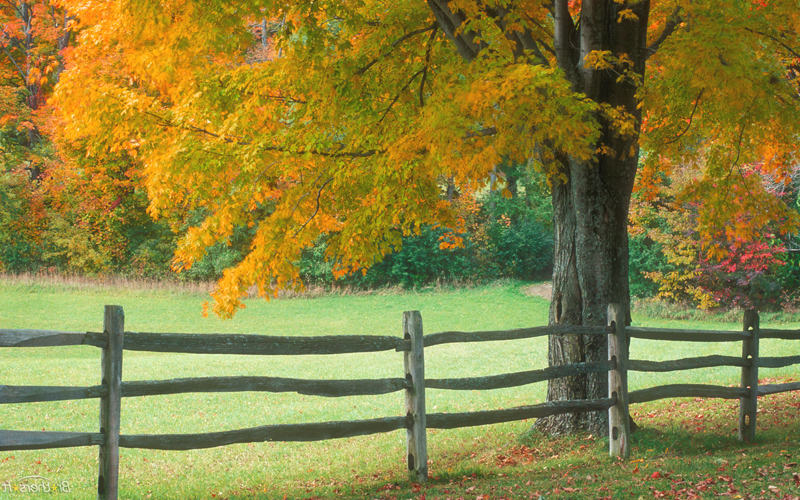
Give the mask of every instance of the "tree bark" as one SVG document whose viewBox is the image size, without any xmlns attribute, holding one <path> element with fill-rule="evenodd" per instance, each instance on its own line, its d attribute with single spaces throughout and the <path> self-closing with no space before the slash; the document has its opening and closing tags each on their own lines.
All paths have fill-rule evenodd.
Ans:
<svg viewBox="0 0 800 500">
<path fill-rule="evenodd" d="M 555 252 L 552 300 L 549 317 L 550 324 L 603 325 L 606 321 L 606 309 L 609 303 L 620 303 L 629 317 L 629 309 L 627 216 L 630 194 L 635 169 L 625 164 L 612 169 L 600 162 L 596 164 L 567 159 L 564 167 L 570 181 L 553 187 L 554 223 L 555 235 L 554 248 Z M 604 361 L 607 356 L 607 338 L 600 336 L 554 335 L 549 338 L 549 366 L 584 362 Z M 547 401 L 607 398 L 607 374 L 588 374 L 580 376 L 553 380 L 548 383 Z M 584 430 L 596 433 L 602 432 L 606 424 L 605 412 L 554 416 L 539 423 L 539 427 L 551 433 L 567 433 Z"/>
<path fill-rule="evenodd" d="M 605 117 L 598 116 L 602 134 L 597 146 L 605 151 L 593 161 L 584 161 L 562 154 L 558 158 L 560 170 L 568 181 L 554 184 L 552 191 L 554 214 L 554 262 L 553 291 L 549 317 L 550 324 L 605 325 L 608 303 L 621 303 L 628 323 L 630 322 L 627 230 L 630 201 L 639 157 L 638 136 L 641 117 L 636 96 L 637 85 L 627 79 L 618 80 L 618 73 L 587 68 L 582 61 L 593 51 L 610 51 L 614 56 L 626 55 L 634 61 L 633 72 L 643 77 L 646 57 L 646 35 L 649 1 L 623 6 L 611 0 L 585 0 L 582 5 L 580 28 L 565 18 L 566 0 L 556 7 L 556 28 L 558 61 L 576 91 L 583 93 L 596 102 L 623 108 L 636 119 L 636 132 L 622 137 Z M 603 361 L 607 356 L 607 339 L 603 337 L 565 336 L 550 336 L 548 357 L 550 366 L 581 362 Z M 598 374 L 588 374 L 571 378 L 554 380 L 548 384 L 547 401 L 607 398 L 607 376 Z M 603 412 L 553 416 L 537 423 L 537 427 L 550 433 L 567 433 L 585 430 L 594 433 L 606 432 L 608 416 Z M 619 19 L 619 10 L 631 7 L 637 19 Z M 577 46 L 569 42 L 576 39 L 580 42 Z"/>
</svg>

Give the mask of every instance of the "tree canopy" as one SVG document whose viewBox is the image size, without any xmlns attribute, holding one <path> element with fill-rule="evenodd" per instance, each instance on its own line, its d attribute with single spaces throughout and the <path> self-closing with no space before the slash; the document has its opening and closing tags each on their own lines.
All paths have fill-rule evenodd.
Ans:
<svg viewBox="0 0 800 500">
<path fill-rule="evenodd" d="M 238 2 L 156 1 L 62 2 L 80 22 L 80 40 L 57 96 L 69 138 L 88 140 L 95 155 L 124 150 L 143 160 L 153 216 L 200 207 L 208 217 L 184 235 L 175 265 L 191 266 L 212 243 L 230 238 L 236 225 L 255 227 L 250 254 L 224 276 L 216 297 L 218 313 L 232 315 L 240 297 L 254 282 L 263 294 L 299 285 L 296 265 L 300 252 L 323 234 L 332 235 L 328 250 L 342 274 L 367 267 L 400 244 L 400 235 L 418 230 L 421 221 L 435 221 L 453 229 L 451 244 L 458 242 L 458 222 L 440 194 L 448 181 L 465 190 L 481 189 L 501 160 L 525 162 L 563 177 L 553 159 L 562 154 L 585 159 L 616 154 L 598 143 L 602 127 L 612 127 L 613 134 L 638 139 L 647 154 L 642 171 L 643 187 L 651 188 L 677 165 L 701 163 L 701 175 L 692 186 L 698 196 L 716 200 L 701 222 L 712 232 L 730 212 L 724 190 L 748 189 L 753 217 L 726 227 L 731 234 L 751 233 L 780 214 L 780 206 L 762 206 L 757 185 L 744 182 L 744 166 L 759 161 L 765 171 L 780 176 L 797 161 L 797 30 L 800 17 L 793 2 L 594 2 L 414 2 L 348 1 Z M 609 49 L 587 51 L 581 60 L 559 61 L 560 44 L 576 42 L 558 37 L 564 24 L 574 31 L 594 4 L 613 4 L 619 23 L 640 15 L 634 11 L 647 3 L 647 72 L 637 71 L 629 55 Z M 605 72 L 634 86 L 645 113 L 641 125 L 632 110 L 587 98 L 564 73 L 585 68 Z"/>
</svg>

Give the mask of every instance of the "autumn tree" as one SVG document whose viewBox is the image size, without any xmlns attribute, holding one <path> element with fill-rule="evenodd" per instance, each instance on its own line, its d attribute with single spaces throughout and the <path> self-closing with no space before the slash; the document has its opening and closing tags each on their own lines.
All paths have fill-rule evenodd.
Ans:
<svg viewBox="0 0 800 500">
<path fill-rule="evenodd" d="M 99 3 L 63 0 L 81 22 L 80 44 L 57 94 L 70 133 L 90 141 L 94 153 L 125 150 L 141 158 L 154 217 L 198 207 L 209 215 L 183 235 L 174 264 L 187 269 L 214 243 L 228 241 L 236 227 L 252 227 L 251 251 L 220 280 L 213 309 L 224 316 L 233 315 L 252 284 L 264 295 L 301 286 L 297 265 L 302 251 L 326 234 L 328 255 L 340 275 L 365 269 L 399 246 L 403 235 L 417 232 L 424 221 L 450 228 L 443 245 L 458 244 L 460 221 L 445 191 L 475 192 L 491 180 L 502 162 L 527 164 L 549 175 L 554 213 L 555 261 L 550 323 L 604 325 L 609 302 L 629 306 L 627 222 L 637 168 L 647 189 L 663 166 L 693 160 L 704 166 L 697 185 L 718 185 L 709 195 L 724 207 L 726 188 L 738 184 L 740 165 L 760 159 L 778 175 L 796 160 L 800 13 L 790 0 L 730 2 L 719 0 L 582 0 L 435 0 L 386 3 L 379 0 L 276 1 L 120 0 Z M 551 365 L 606 359 L 604 339 L 556 336 L 549 340 Z M 605 395 L 605 376 L 587 376 L 549 383 L 548 399 L 576 399 Z M 603 428 L 603 414 L 556 417 L 543 426 L 554 432 Z M 755 233 L 763 219 L 751 218 L 739 229 L 742 235 Z M 725 211 L 717 211 L 709 225 L 721 223 Z M 648 152 L 640 168 L 640 151 Z"/>
<path fill-rule="evenodd" d="M 67 25 L 68 17 L 64 11 L 45 0 L 8 0 L 0 3 L 0 109 L 0 127 L 5 129 L 2 133 L 5 153 L 27 162 L 28 168 L 34 176 L 40 173 L 41 161 L 35 149 L 41 141 L 43 116 L 41 112 L 62 68 L 61 51 L 67 47 L 72 35 L 71 30 Z"/>
<path fill-rule="evenodd" d="M 699 166 L 683 165 L 668 178 L 662 175 L 663 185 L 656 196 L 635 191 L 631 212 L 629 233 L 637 239 L 642 247 L 640 259 L 649 259 L 648 264 L 639 263 L 640 280 L 651 280 L 656 286 L 654 292 L 660 299 L 699 307 L 703 309 L 718 308 L 764 309 L 777 307 L 780 296 L 791 294 L 793 269 L 787 248 L 790 238 L 780 234 L 783 227 L 793 224 L 794 215 L 788 220 L 780 216 L 788 204 L 794 206 L 799 164 L 779 183 L 772 182 L 771 176 L 761 175 L 761 164 L 741 166 L 739 182 L 727 188 L 725 207 L 735 214 L 715 232 L 697 230 L 699 224 L 715 207 L 705 207 L 705 203 L 718 204 L 714 196 L 696 192 Z M 739 232 L 751 217 L 763 220 L 759 233 L 747 235 Z M 766 197 L 755 199 L 749 192 L 762 189 L 772 194 L 772 200 Z"/>
<path fill-rule="evenodd" d="M 47 119 L 46 100 L 55 85 L 61 65 L 61 51 L 68 46 L 71 34 L 64 11 L 45 0 L 6 0 L 0 3 L 0 243 L 0 269 L 15 272 L 28 269 L 43 256 L 43 233 L 47 226 L 47 209 L 44 197 L 37 183 L 52 155 L 50 144 L 43 129 Z"/>
</svg>

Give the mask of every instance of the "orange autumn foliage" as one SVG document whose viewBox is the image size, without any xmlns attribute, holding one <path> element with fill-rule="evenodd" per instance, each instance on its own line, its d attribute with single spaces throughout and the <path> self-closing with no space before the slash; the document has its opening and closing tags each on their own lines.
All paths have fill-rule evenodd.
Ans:
<svg viewBox="0 0 800 500">
<path fill-rule="evenodd" d="M 650 2 L 647 36 L 651 49 L 643 75 L 632 68 L 630 55 L 609 49 L 587 52 L 578 64 L 637 87 L 644 120 L 612 102 L 595 103 L 571 86 L 559 64 L 553 5 L 579 25 L 581 14 L 596 4 L 619 10 L 619 23 L 637 15 L 613 2 L 451 1 L 463 19 L 461 33 L 470 33 L 479 56 L 468 63 L 442 28 L 437 14 L 424 2 L 382 2 L 375 0 L 281 1 L 113 0 L 109 1 L 61 0 L 80 22 L 80 41 L 55 98 L 72 139 L 87 140 L 94 155 L 121 150 L 137 157 L 144 165 L 143 174 L 154 217 L 200 208 L 209 216 L 183 234 L 174 262 L 177 269 L 190 268 L 212 244 L 226 241 L 237 227 L 254 227 L 249 254 L 225 273 L 214 296 L 216 313 L 232 316 L 251 285 L 266 297 L 283 288 L 301 289 L 297 263 L 302 251 L 325 234 L 341 275 L 367 268 L 397 247 L 425 221 L 457 230 L 462 221 L 457 207 L 443 195 L 446 178 L 464 192 L 476 192 L 489 182 L 494 167 L 502 161 L 527 162 L 553 175 L 553 182 L 566 181 L 553 160 L 567 156 L 590 162 L 599 157 L 638 155 L 639 146 L 646 152 L 642 189 L 656 190 L 659 171 L 692 161 L 702 165 L 699 182 L 687 194 L 708 198 L 708 207 L 727 206 L 723 193 L 706 187 L 724 181 L 739 186 L 735 172 L 758 159 L 777 174 L 797 162 L 797 58 L 800 14 L 791 0 L 771 1 L 769 9 L 718 0 Z M 731 230 L 736 236 L 755 234 L 759 219 L 782 209 L 772 205 Z M 272 27 L 269 49 L 253 56 L 261 40 L 251 34 L 257 25 Z M 616 153 L 598 142 L 603 133 L 629 141 L 630 147 Z M 710 235 L 722 223 L 717 210 L 703 227 Z"/>
</svg>

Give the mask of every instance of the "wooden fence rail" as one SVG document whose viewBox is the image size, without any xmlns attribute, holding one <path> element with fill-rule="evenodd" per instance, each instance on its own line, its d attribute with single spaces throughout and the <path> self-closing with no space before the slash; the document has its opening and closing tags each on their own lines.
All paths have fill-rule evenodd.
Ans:
<svg viewBox="0 0 800 500">
<path fill-rule="evenodd" d="M 710 331 L 626 327 L 618 306 L 610 305 L 608 313 L 608 326 L 586 327 L 559 325 L 500 331 L 469 332 L 449 331 L 424 335 L 419 311 L 406 312 L 403 316 L 402 336 L 332 336 L 304 337 L 218 334 L 142 333 L 124 332 L 124 314 L 120 306 L 106 306 L 103 332 L 64 332 L 45 330 L 0 329 L 0 347 L 42 347 L 88 345 L 101 348 L 101 385 L 85 387 L 18 386 L 0 385 L 0 404 L 99 398 L 100 404 L 98 433 L 0 430 L 0 451 L 90 446 L 99 446 L 98 499 L 112 499 L 118 496 L 120 447 L 171 450 L 201 449 L 239 443 L 274 441 L 314 441 L 406 430 L 407 467 L 420 480 L 427 480 L 427 428 L 447 429 L 492 424 L 575 412 L 609 411 L 609 453 L 627 458 L 630 452 L 629 405 L 666 398 L 689 397 L 740 399 L 739 438 L 751 442 L 755 439 L 757 396 L 800 390 L 800 382 L 758 386 L 758 369 L 800 365 L 800 356 L 759 357 L 760 338 L 800 340 L 800 330 L 760 330 L 757 312 L 747 311 L 742 332 Z M 404 392 L 406 414 L 365 420 L 269 425 L 228 431 L 193 434 L 121 435 L 119 424 L 122 398 L 184 393 L 251 392 L 288 392 L 327 397 L 343 397 Z M 123 381 L 121 375 L 124 350 L 178 353 L 254 355 L 314 355 L 390 351 L 403 352 L 404 377 L 354 380 L 313 380 L 290 378 L 246 376 L 182 378 L 167 380 Z M 479 377 L 425 379 L 424 349 L 448 343 L 480 342 L 525 339 L 556 334 L 608 335 L 608 360 Z M 458 413 L 426 413 L 425 388 L 456 390 L 484 390 L 520 386 L 568 376 L 608 372 L 609 397 L 595 400 L 557 401 L 504 409 Z M 713 355 L 667 361 L 629 360 L 629 338 L 685 342 L 742 342 L 742 357 Z M 742 374 L 740 388 L 700 384 L 675 384 L 628 391 L 628 371 L 664 372 L 724 366 L 739 367 Z"/>
</svg>

